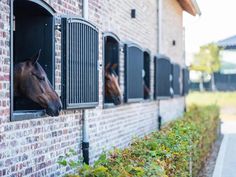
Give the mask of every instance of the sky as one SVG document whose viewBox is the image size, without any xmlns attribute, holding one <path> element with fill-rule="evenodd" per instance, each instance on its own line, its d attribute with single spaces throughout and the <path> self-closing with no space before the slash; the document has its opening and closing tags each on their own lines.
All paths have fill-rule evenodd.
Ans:
<svg viewBox="0 0 236 177">
<path fill-rule="evenodd" d="M 199 18 L 199 16 L 194 17 L 184 12 L 185 39 L 186 51 L 186 55 L 187 63 L 192 57 L 193 53 L 196 53 L 201 45 L 207 44 L 211 42 L 216 42 L 231 36 L 236 35 L 236 0 L 197 0 L 199 6 L 202 14 Z"/>
</svg>

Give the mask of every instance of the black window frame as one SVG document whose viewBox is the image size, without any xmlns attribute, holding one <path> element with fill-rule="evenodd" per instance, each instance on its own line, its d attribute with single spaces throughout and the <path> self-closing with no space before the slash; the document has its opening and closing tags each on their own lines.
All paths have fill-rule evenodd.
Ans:
<svg viewBox="0 0 236 177">
<path fill-rule="evenodd" d="M 119 85 L 121 84 L 120 81 L 120 51 L 121 43 L 120 39 L 115 33 L 108 31 L 104 32 L 103 33 L 103 65 L 102 63 L 103 67 L 102 71 L 103 73 L 103 84 L 104 82 L 103 87 L 103 108 L 111 108 L 116 107 L 116 105 L 112 103 L 108 102 L 106 102 L 105 93 L 106 89 L 105 91 L 105 75 L 106 59 L 106 42 L 107 38 L 110 38 L 115 41 L 118 45 L 118 47 L 117 56 L 116 56 L 118 61 L 117 62 L 118 65 L 116 70 L 116 74 L 117 74 L 119 79 L 118 82 L 119 80 Z"/>
<path fill-rule="evenodd" d="M 143 69 L 145 73 L 143 80 L 144 80 L 145 84 L 151 92 L 151 51 L 148 49 L 146 49 L 145 51 L 144 49 L 143 56 L 144 65 L 143 63 Z M 146 98 L 145 94 L 145 90 L 144 92 L 143 99 L 147 101 L 147 100 L 151 100 L 151 93 L 149 93 L 149 94 Z M 146 55 L 148 55 L 148 58 L 146 58 Z"/>
<path fill-rule="evenodd" d="M 10 0 L 10 120 L 13 121 L 19 121 L 29 119 L 33 119 L 42 117 L 46 116 L 46 113 L 44 109 L 28 110 L 22 110 L 14 111 L 14 49 L 14 20 L 14 2 L 18 1 L 20 0 Z M 52 59 L 51 64 L 52 62 L 51 75 L 51 83 L 54 88 L 55 86 L 55 36 L 55 17 L 56 11 L 45 2 L 42 0 L 28 0 L 27 3 L 31 3 L 37 6 L 40 8 L 52 17 L 51 42 L 51 48 L 52 52 L 51 55 Z"/>
<path fill-rule="evenodd" d="M 144 51 L 142 47 L 137 44 L 130 42 L 126 42 L 124 45 L 125 63 L 125 67 L 124 72 L 125 70 L 124 87 L 125 88 L 124 99 L 125 103 L 129 103 L 140 102 L 144 100 L 143 97 L 143 79 L 142 75 L 143 65 L 143 51 Z M 130 53 L 129 48 L 135 48 L 141 52 L 142 52 L 140 55 L 140 61 L 139 72 L 140 78 L 138 77 L 140 83 L 139 84 L 141 85 L 136 85 L 138 86 L 134 88 L 136 88 L 140 87 L 138 91 L 140 92 L 138 97 L 134 98 L 131 98 L 129 94 L 129 87 L 130 85 L 129 80 L 132 80 L 128 78 L 130 73 L 130 69 L 129 67 L 133 65 L 129 65 L 128 59 L 129 61 L 129 55 Z M 138 83 L 136 79 L 136 84 Z M 136 66 L 138 65 L 134 65 L 132 66 Z M 133 70 L 134 72 L 134 67 Z"/>
<path fill-rule="evenodd" d="M 63 109 L 85 109 L 94 108 L 98 106 L 99 102 L 99 67 L 98 63 L 99 61 L 99 31 L 97 27 L 89 21 L 79 17 L 73 17 L 63 17 L 62 20 L 62 30 L 61 28 L 62 34 L 62 75 L 62 99 Z M 75 89 L 69 88 L 70 84 L 72 84 L 69 79 L 69 67 L 74 69 L 72 65 L 69 65 L 69 58 L 75 54 L 70 53 L 69 46 L 75 41 L 74 38 L 69 35 L 70 30 L 74 30 L 69 27 L 69 23 L 77 23 L 77 25 L 85 26 L 82 29 L 83 35 L 77 31 L 77 37 L 83 37 L 84 44 L 76 43 L 80 48 L 75 48 L 84 52 L 81 55 L 77 54 L 78 62 L 82 65 L 78 65 L 78 67 L 83 67 L 76 70 L 82 69 L 81 74 L 80 78 L 75 78 L 78 79 L 83 80 L 84 83 L 77 82 L 75 83 L 80 83 L 75 86 L 79 90 L 83 90 L 83 93 L 78 91 L 78 95 L 74 95 L 73 97 L 77 96 L 77 100 L 82 101 L 79 103 L 72 103 L 70 100 Z M 85 31 L 88 33 L 92 31 L 97 36 L 85 36 L 93 41 L 90 43 L 86 41 L 84 35 Z M 92 53 L 91 52 L 85 53 L 85 45 L 89 45 L 88 47 L 94 52 Z M 93 86 L 86 88 L 86 83 L 88 87 L 88 85 L 92 83 L 90 82 L 94 82 Z M 91 60 L 86 63 L 84 58 L 90 58 Z M 92 69 L 87 66 L 89 64 L 93 66 Z M 74 40 L 74 41 L 69 41 L 69 37 Z M 84 81 L 89 77 L 90 81 Z M 94 100 L 86 102 L 87 99 Z M 93 44 L 97 46 L 92 46 L 88 44 Z M 82 73 L 83 72 L 87 72 L 88 75 Z M 70 62 L 76 62 L 71 59 Z M 85 91 L 89 89 L 90 93 Z M 71 93 L 70 90 L 70 89 L 74 90 Z M 93 72 L 91 75 L 89 71 Z M 80 96 L 83 95 L 83 97 Z"/>
<path fill-rule="evenodd" d="M 170 58 L 164 55 L 159 54 L 155 56 L 154 57 L 154 99 L 157 100 L 162 100 L 171 99 L 172 95 L 171 94 L 171 73 L 171 65 Z M 169 87 L 165 89 L 167 89 L 167 92 L 163 93 L 163 89 L 164 91 L 166 86 Z M 164 68 L 163 64 L 166 66 L 164 67 L 168 66 L 166 67 L 168 68 Z M 163 68 L 166 73 L 163 73 Z"/>
</svg>

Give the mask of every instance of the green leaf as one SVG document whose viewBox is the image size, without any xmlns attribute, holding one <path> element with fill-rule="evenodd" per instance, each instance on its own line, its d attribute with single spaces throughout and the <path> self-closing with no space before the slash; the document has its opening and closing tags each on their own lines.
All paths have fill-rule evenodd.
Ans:
<svg viewBox="0 0 236 177">
<path fill-rule="evenodd" d="M 58 165 L 59 164 L 63 166 L 67 166 L 67 161 L 65 160 L 60 160 L 62 161 L 58 161 Z"/>
</svg>

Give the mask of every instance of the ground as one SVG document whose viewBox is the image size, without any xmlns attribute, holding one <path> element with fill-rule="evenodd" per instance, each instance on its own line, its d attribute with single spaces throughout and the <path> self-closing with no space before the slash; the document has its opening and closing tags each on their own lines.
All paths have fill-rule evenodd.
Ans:
<svg viewBox="0 0 236 177">
<path fill-rule="evenodd" d="M 229 136 L 236 137 L 236 103 L 236 92 L 191 92 L 187 97 L 186 101 L 188 106 L 189 105 L 194 104 L 203 105 L 216 104 L 220 106 L 221 112 L 221 131 L 223 135 Z M 224 170 L 225 169 L 229 169 L 226 171 L 229 171 L 230 166 L 228 162 L 230 158 L 230 164 L 232 164 L 232 159 L 235 163 L 236 159 L 235 157 L 231 158 L 234 153 L 229 153 L 229 158 L 225 155 L 224 159 L 218 157 L 218 160 L 217 158 L 218 154 L 219 148 L 221 144 L 221 138 L 218 139 L 218 140 L 213 146 L 212 152 L 209 154 L 209 158 L 207 158 L 206 166 L 203 168 L 199 176 L 200 177 L 212 177 L 216 162 L 217 164 L 217 170 L 218 168 L 224 169 L 220 171 L 224 174 L 226 174 Z M 232 143 L 236 144 L 233 141 L 229 141 L 227 145 L 225 146 L 228 148 L 232 146 L 233 146 Z M 216 174 L 220 177 L 223 177 L 227 175 Z M 221 163 L 219 168 L 219 162 L 220 163 Z M 218 171 L 214 174 L 218 173 Z M 231 170 L 234 168 L 230 169 Z"/>
</svg>

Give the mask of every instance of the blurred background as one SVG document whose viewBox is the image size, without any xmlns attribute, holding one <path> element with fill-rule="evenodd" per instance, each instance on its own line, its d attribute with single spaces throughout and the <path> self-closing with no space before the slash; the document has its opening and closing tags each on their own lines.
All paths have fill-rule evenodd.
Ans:
<svg viewBox="0 0 236 177">
<path fill-rule="evenodd" d="M 198 18 L 192 18 L 186 12 L 184 15 L 185 37 L 186 59 L 186 63 L 190 70 L 190 89 L 191 91 L 187 99 L 188 104 L 194 103 L 203 105 L 205 104 L 214 103 L 221 106 L 222 120 L 236 120 L 236 25 L 234 21 L 236 16 L 236 10 L 235 12 L 236 0 L 197 0 L 202 13 Z M 235 127 L 228 131 L 235 131 Z"/>
<path fill-rule="evenodd" d="M 184 15 L 184 19 L 186 39 L 186 64 L 190 67 L 191 71 L 190 75 L 191 81 L 191 90 L 209 90 L 232 91 L 236 90 L 236 26 L 234 22 L 234 18 L 236 15 L 235 6 L 236 8 L 236 1 L 232 0 L 206 0 L 198 0 L 199 5 L 201 9 L 202 14 L 197 18 L 191 18 L 186 12 Z"/>
</svg>

